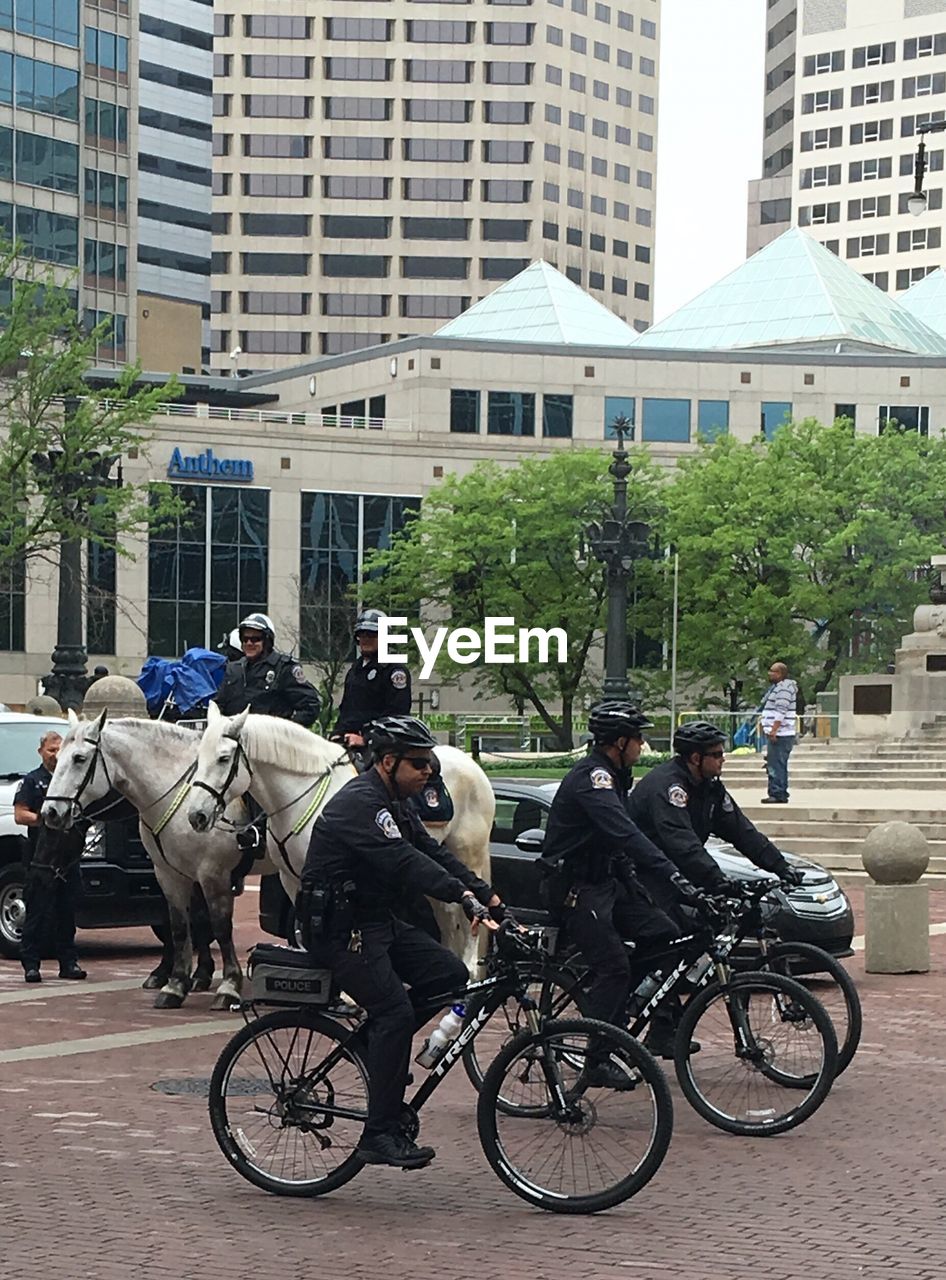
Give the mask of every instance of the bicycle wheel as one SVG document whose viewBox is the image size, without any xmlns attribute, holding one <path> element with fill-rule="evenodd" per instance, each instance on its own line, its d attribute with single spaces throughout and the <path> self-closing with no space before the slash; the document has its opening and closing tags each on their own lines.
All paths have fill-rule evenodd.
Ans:
<svg viewBox="0 0 946 1280">
<path fill-rule="evenodd" d="M 787 1131 L 809 1118 L 825 1099 L 833 1083 L 838 1044 L 830 1018 L 818 1001 L 794 980 L 775 973 L 747 973 L 734 976 L 729 984 L 714 984 L 698 993 L 686 1006 L 676 1034 L 675 1069 L 681 1089 L 695 1110 L 712 1124 L 729 1132 L 746 1136 L 767 1136 Z M 700 1050 L 690 1055 L 688 1046 L 692 1039 L 700 1043 Z M 785 1091 L 786 1082 L 794 1086 L 791 1094 Z M 793 1090 L 804 1087 L 804 1096 Z"/>
<path fill-rule="evenodd" d="M 860 1042 L 862 1027 L 862 1011 L 856 985 L 844 966 L 832 956 L 815 945 L 797 942 L 781 942 L 772 946 L 761 960 L 760 969 L 782 974 L 798 981 L 817 998 L 827 1011 L 835 1028 L 838 1045 L 838 1057 L 835 1072 L 836 1077 L 845 1070 L 853 1058 Z"/>
<path fill-rule="evenodd" d="M 547 1023 L 536 1033 L 524 1032 L 504 1046 L 488 1069 L 478 1098 L 477 1123 L 484 1154 L 493 1171 L 517 1196 L 541 1208 L 558 1213 L 589 1214 L 615 1206 L 639 1192 L 657 1171 L 669 1147 L 673 1120 L 672 1100 L 666 1078 L 652 1056 L 622 1029 L 584 1018 Z M 594 1070 L 603 1066 L 627 1080 L 627 1090 L 594 1083 Z M 512 1108 L 500 1104 L 500 1099 L 514 1099 Z"/>
<path fill-rule="evenodd" d="M 368 1091 L 367 1073 L 357 1045 L 340 1046 L 348 1030 L 325 1015 L 303 1009 L 286 1009 L 269 1013 L 242 1028 L 224 1048 L 214 1068 L 209 1093 L 209 1110 L 214 1135 L 223 1153 L 241 1175 L 256 1186 L 278 1195 L 316 1196 L 339 1188 L 364 1167 L 355 1150 L 366 1120 Z"/>
<path fill-rule="evenodd" d="M 487 1066 L 499 1050 L 528 1028 L 524 1011 L 516 998 L 511 995 L 495 1012 L 489 1025 L 467 1045 L 462 1058 L 465 1071 L 475 1090 L 480 1091 L 486 1069 L 478 1054 L 484 1055 Z M 582 1017 L 586 1012 L 584 993 L 577 974 L 566 968 L 543 968 L 537 970 L 529 982 L 526 993 L 536 1002 L 541 1020 L 546 1021 L 563 1017 Z M 471 1019 L 479 1012 L 486 996 L 467 1001 L 467 1020 Z M 501 1098 L 500 1105 L 506 1105 Z"/>
</svg>

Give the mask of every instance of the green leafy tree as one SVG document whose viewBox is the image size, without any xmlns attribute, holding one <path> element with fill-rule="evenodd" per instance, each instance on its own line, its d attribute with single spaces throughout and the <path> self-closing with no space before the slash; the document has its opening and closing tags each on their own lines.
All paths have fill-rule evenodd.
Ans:
<svg viewBox="0 0 946 1280">
<path fill-rule="evenodd" d="M 425 498 L 420 515 L 394 540 L 392 547 L 371 557 L 370 567 L 384 572 L 384 590 L 396 612 L 424 625 L 427 635 L 435 624 L 482 629 L 485 616 L 514 618 L 516 627 L 562 628 L 568 637 L 568 662 L 539 665 L 533 645 L 530 661 L 496 665 L 456 666 L 442 652 L 437 671 L 452 677 L 468 671 L 481 694 L 502 695 L 518 708 L 532 707 L 561 747 L 571 748 L 576 701 L 591 690 L 588 657 L 599 644 L 606 588 L 601 565 L 579 560 L 583 531 L 589 520 L 603 518 L 612 496 L 607 454 L 597 450 L 573 450 L 523 460 L 511 468 L 492 461 L 481 463 L 465 476 L 452 475 Z M 656 507 L 657 471 L 637 450 L 629 486 L 629 508 L 645 520 Z"/>
<path fill-rule="evenodd" d="M 770 442 L 743 442 L 726 435 L 683 462 L 665 494 L 668 511 L 666 533 L 680 553 L 680 667 L 720 687 L 731 674 L 764 673 L 771 660 L 784 660 L 801 679 L 807 695 L 822 691 L 845 672 L 872 669 L 889 662 L 916 605 L 927 597 L 923 568 L 942 546 L 946 484 L 946 442 L 891 429 L 874 438 L 856 434 L 844 420 L 827 427 L 810 419 L 781 428 Z"/>
</svg>

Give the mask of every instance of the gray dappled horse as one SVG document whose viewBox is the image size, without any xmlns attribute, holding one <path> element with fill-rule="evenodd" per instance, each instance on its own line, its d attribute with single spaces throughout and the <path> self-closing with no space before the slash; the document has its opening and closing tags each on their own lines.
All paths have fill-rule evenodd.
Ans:
<svg viewBox="0 0 946 1280">
<path fill-rule="evenodd" d="M 173 954 L 170 977 L 155 999 L 156 1008 L 179 1008 L 191 989 L 192 946 L 189 927 L 193 886 L 198 884 L 205 899 L 211 930 L 221 950 L 223 973 L 213 1007 L 223 1009 L 240 998 L 243 976 L 232 938 L 233 898 L 231 872 L 242 856 L 231 829 L 220 828 L 208 841 L 195 841 L 185 805 L 200 738 L 195 731 L 162 721 L 123 718 L 108 722 L 105 710 L 93 722 L 81 721 L 70 711 L 70 728 L 63 742 L 42 815 L 52 829 L 67 829 L 82 811 L 114 790 L 138 810 L 141 839 L 153 862 L 156 877 L 168 903 Z M 245 808 L 238 798 L 227 816 L 239 826 L 245 821 Z"/>
<path fill-rule="evenodd" d="M 326 801 L 356 775 L 345 750 L 291 721 L 244 713 L 225 718 L 212 702 L 208 709 L 208 725 L 201 740 L 197 766 L 187 804 L 187 813 L 195 831 L 211 833 L 233 799 L 249 791 L 267 814 L 270 853 L 289 898 L 295 901 L 313 824 Z M 441 841 L 483 880 L 490 881 L 489 842 L 495 810 L 495 797 L 485 773 L 471 757 L 451 746 L 438 746 L 435 751 L 455 809 L 449 824 L 427 824 L 432 837 Z M 474 970 L 477 945 L 459 908 L 434 902 L 434 909 L 442 940 Z"/>
</svg>

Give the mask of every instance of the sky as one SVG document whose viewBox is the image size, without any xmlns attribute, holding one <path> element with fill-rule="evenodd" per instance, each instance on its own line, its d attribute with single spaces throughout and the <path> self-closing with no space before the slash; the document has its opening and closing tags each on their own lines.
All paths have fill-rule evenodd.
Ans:
<svg viewBox="0 0 946 1280">
<path fill-rule="evenodd" d="M 654 320 L 660 320 L 746 259 L 747 181 L 761 176 L 765 25 L 765 0 L 662 0 L 659 98 Z"/>
</svg>

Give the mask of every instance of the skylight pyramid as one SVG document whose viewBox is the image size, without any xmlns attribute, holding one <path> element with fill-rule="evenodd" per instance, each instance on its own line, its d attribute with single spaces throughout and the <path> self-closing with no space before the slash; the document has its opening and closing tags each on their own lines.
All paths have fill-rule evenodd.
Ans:
<svg viewBox="0 0 946 1280">
<path fill-rule="evenodd" d="M 942 337 L 946 337 L 946 274 L 942 267 L 938 267 L 904 293 L 899 295 L 898 300 L 901 306 Z"/>
<path fill-rule="evenodd" d="M 487 341 L 569 345 L 629 347 L 637 336 L 633 329 L 546 262 L 538 260 L 435 332 L 437 337 Z"/>
<path fill-rule="evenodd" d="M 946 337 L 936 332 L 903 305 L 881 291 L 824 246 L 796 227 L 789 229 L 717 283 L 638 337 L 635 346 L 679 349 L 728 350 L 775 348 L 803 351 L 899 351 L 928 355 L 946 355 Z"/>
</svg>

